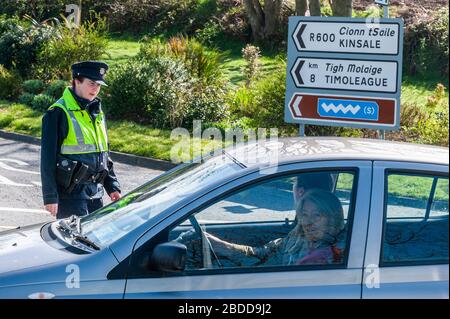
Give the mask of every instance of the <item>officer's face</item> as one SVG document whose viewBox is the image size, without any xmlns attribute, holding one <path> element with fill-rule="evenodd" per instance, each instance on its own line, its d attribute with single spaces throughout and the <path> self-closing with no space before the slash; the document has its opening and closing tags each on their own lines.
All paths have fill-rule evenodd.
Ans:
<svg viewBox="0 0 450 319">
<path fill-rule="evenodd" d="M 75 80 L 77 94 L 83 98 L 84 98 L 91 101 L 99 95 L 101 85 L 89 79 L 85 78 L 82 83 L 78 80 Z"/>
</svg>

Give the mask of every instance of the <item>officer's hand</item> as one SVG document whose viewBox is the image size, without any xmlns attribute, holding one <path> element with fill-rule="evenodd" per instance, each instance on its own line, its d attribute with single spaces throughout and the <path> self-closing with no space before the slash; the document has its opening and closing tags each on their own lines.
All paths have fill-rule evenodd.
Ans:
<svg viewBox="0 0 450 319">
<path fill-rule="evenodd" d="M 115 201 L 121 198 L 121 194 L 117 191 L 114 192 L 110 194 L 109 195 L 112 201 Z"/>
<path fill-rule="evenodd" d="M 47 204 L 46 206 L 45 204 L 45 208 L 49 213 L 50 211 L 51 215 L 56 217 L 58 209 L 58 204 Z"/>
</svg>

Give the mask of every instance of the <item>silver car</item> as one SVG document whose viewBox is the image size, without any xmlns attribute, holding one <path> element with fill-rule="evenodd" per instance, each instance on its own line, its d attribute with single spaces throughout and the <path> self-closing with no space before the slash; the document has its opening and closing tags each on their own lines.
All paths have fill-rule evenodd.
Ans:
<svg viewBox="0 0 450 319">
<path fill-rule="evenodd" d="M 324 137 L 320 138 L 292 138 L 250 143 L 217 153 L 199 162 L 182 164 L 132 191 L 119 200 L 83 218 L 71 218 L 0 233 L 0 298 L 337 298 L 449 298 L 448 245 L 449 241 L 448 208 L 448 148 L 374 140 Z M 295 243 L 282 252 L 272 248 L 290 237 L 304 220 L 297 215 L 299 199 L 295 197 L 297 184 L 307 175 L 317 182 L 325 175 L 331 177 L 330 196 L 337 198 L 343 225 L 331 248 L 327 247 L 313 258 L 307 253 L 287 260 L 284 253 L 302 241 L 294 238 Z M 225 247 L 241 247 L 233 252 Z"/>
</svg>

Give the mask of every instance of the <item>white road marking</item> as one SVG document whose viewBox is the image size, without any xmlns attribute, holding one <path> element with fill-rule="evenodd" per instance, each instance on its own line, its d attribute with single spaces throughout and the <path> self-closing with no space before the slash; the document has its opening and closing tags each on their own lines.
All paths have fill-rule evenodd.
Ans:
<svg viewBox="0 0 450 319">
<path fill-rule="evenodd" d="M 35 185 L 25 184 L 16 183 L 5 177 L 1 175 L 0 176 L 0 184 L 3 184 L 13 186 L 28 187 L 32 187 Z"/>
<path fill-rule="evenodd" d="M 0 211 L 17 212 L 21 212 L 38 213 L 42 213 L 49 214 L 49 212 L 45 210 L 41 209 L 33 209 L 19 208 L 1 207 L 0 206 Z"/>
<path fill-rule="evenodd" d="M 18 160 L 8 159 L 0 159 L 0 168 L 6 169 L 7 170 L 25 173 L 30 174 L 40 175 L 40 173 L 38 172 L 31 171 L 27 170 L 19 169 L 12 167 L 9 165 L 5 163 L 2 163 L 5 161 L 14 163 L 20 166 L 28 166 L 29 164 Z"/>
<path fill-rule="evenodd" d="M 0 226 L 0 229 L 6 229 L 7 230 L 11 229 L 15 229 L 19 226 Z"/>
<path fill-rule="evenodd" d="M 37 186 L 42 187 L 42 186 L 41 182 L 33 181 L 31 183 Z"/>
<path fill-rule="evenodd" d="M 1 158 L 0 157 L 0 161 L 7 162 L 8 162 L 14 163 L 20 166 L 29 166 L 29 164 L 23 161 L 15 159 Z"/>
</svg>

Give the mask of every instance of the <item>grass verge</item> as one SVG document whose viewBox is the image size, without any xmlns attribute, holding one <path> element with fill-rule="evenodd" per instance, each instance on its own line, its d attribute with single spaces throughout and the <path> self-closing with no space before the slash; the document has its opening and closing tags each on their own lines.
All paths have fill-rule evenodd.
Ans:
<svg viewBox="0 0 450 319">
<path fill-rule="evenodd" d="M 192 156 L 204 154 L 222 146 L 221 144 L 213 141 L 193 139 L 191 145 L 187 147 L 185 142 L 180 137 L 171 139 L 171 131 L 151 128 L 146 126 L 127 121 L 107 121 L 108 131 L 112 151 L 121 152 L 164 160 L 171 161 L 171 151 L 178 151 L 175 156 L 181 160 L 185 160 Z M 5 101 L 0 101 L 0 129 L 7 131 L 25 134 L 37 137 L 41 137 L 41 131 L 42 113 L 33 110 L 28 106 L 21 104 L 11 104 Z"/>
</svg>

